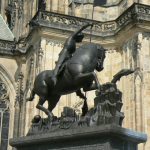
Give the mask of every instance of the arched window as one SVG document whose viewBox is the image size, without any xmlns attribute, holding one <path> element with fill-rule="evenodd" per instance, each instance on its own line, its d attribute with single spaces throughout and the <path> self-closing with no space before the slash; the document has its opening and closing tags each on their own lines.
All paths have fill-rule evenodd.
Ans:
<svg viewBox="0 0 150 150">
<path fill-rule="evenodd" d="M 10 113 L 9 110 L 9 101 L 8 92 L 5 84 L 0 80 L 0 149 L 3 150 L 7 150 L 8 142 L 9 124 Z"/>
</svg>

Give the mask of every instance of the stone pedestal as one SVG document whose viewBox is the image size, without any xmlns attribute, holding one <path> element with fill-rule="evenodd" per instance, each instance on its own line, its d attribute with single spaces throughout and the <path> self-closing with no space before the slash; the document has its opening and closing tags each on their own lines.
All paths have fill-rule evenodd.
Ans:
<svg viewBox="0 0 150 150">
<path fill-rule="evenodd" d="M 38 134 L 36 135 L 17 138 L 15 140 L 15 138 L 10 140 L 10 145 L 13 147 L 17 148 L 17 150 L 137 150 L 137 147 L 139 143 L 141 143 L 146 142 L 147 138 L 146 134 L 141 133 L 126 129 L 116 125 L 104 125 L 102 126 L 87 127 L 83 128 L 83 127 L 75 129 L 62 130 L 43 134 Z"/>
</svg>

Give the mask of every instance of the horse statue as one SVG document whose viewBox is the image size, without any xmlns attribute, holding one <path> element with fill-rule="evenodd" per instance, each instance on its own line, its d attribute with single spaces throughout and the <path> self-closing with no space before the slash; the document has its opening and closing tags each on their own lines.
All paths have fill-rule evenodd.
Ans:
<svg viewBox="0 0 150 150">
<path fill-rule="evenodd" d="M 54 70 L 46 70 L 38 74 L 36 78 L 35 79 L 34 86 L 31 93 L 30 98 L 27 100 L 32 101 L 36 93 L 39 97 L 39 101 L 36 107 L 37 108 L 45 112 L 48 116 L 50 119 L 52 116 L 52 111 L 55 107 L 59 100 L 62 95 L 70 94 L 71 93 L 76 92 L 77 96 L 78 96 L 86 101 L 86 97 L 81 91 L 83 88 L 84 92 L 92 90 L 99 89 L 100 88 L 100 84 L 94 70 L 100 71 L 103 70 L 103 64 L 105 57 L 105 50 L 101 45 L 97 44 L 90 43 L 81 46 L 77 48 L 72 57 L 68 60 L 66 62 L 61 72 L 59 73 L 58 78 L 56 84 L 54 84 L 52 79 L 53 73 Z M 43 105 L 47 99 L 48 103 L 48 109 L 46 109 Z"/>
</svg>

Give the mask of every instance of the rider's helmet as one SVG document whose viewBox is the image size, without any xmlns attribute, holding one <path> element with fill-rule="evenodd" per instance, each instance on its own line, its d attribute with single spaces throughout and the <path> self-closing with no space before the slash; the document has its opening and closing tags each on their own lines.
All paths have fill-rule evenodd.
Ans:
<svg viewBox="0 0 150 150">
<path fill-rule="evenodd" d="M 79 32 L 75 38 L 76 42 L 82 42 L 83 38 L 84 38 L 84 34 L 81 32 L 80 33 Z"/>
</svg>

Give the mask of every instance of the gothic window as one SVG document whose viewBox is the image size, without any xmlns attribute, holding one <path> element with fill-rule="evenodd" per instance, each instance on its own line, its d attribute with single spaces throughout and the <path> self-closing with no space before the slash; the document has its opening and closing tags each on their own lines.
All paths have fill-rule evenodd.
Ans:
<svg viewBox="0 0 150 150">
<path fill-rule="evenodd" d="M 9 125 L 9 119 L 10 115 L 9 108 L 9 104 L 8 93 L 7 89 L 5 85 L 1 80 L 0 82 L 0 149 L 3 150 L 7 150 L 8 142 Z"/>
</svg>

